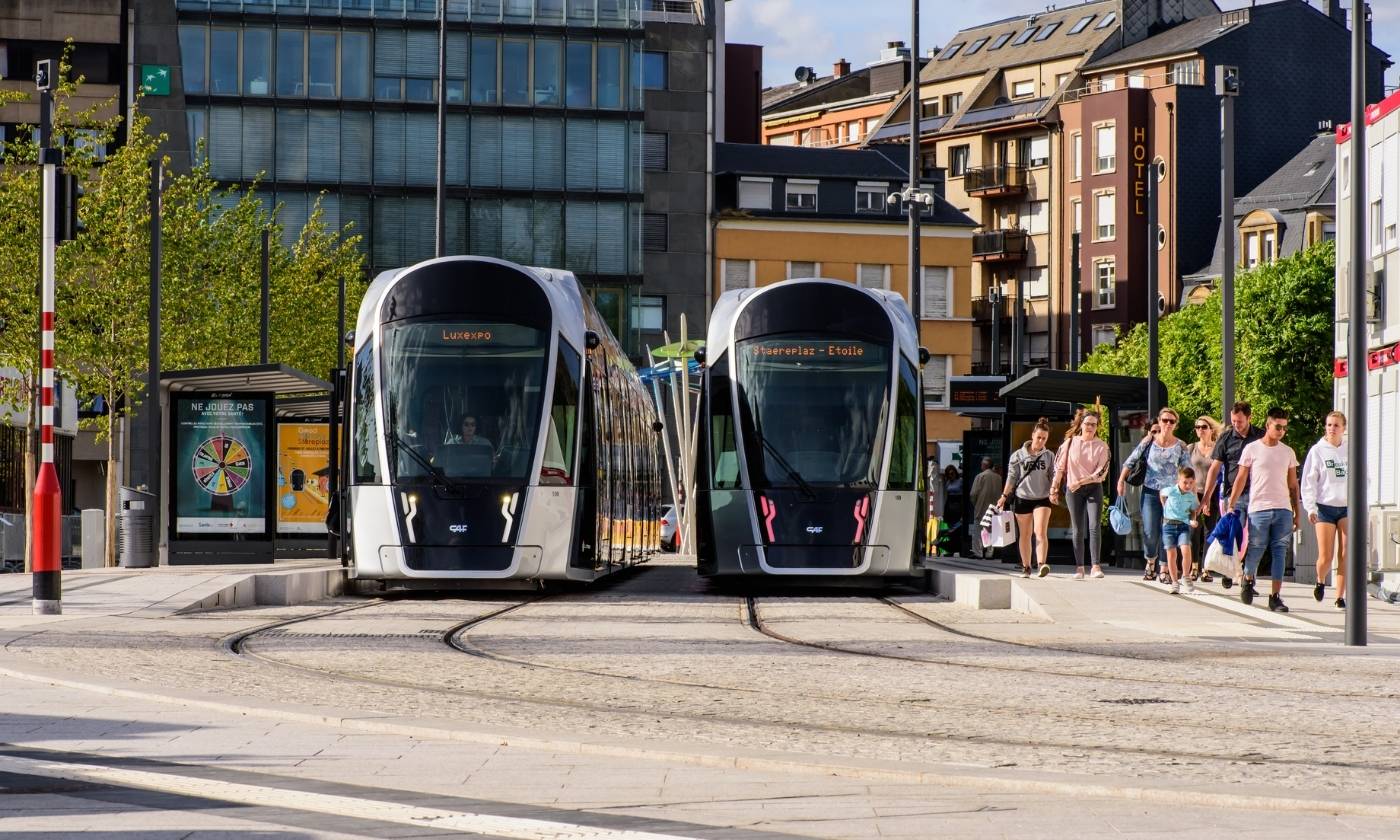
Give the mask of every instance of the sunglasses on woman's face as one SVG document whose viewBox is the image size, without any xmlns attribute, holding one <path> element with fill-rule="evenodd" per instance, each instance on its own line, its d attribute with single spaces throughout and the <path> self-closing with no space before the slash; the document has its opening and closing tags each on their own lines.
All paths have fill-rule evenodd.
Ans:
<svg viewBox="0 0 1400 840">
<path fill-rule="evenodd" d="M 1193 427 L 1197 430 L 1202 431 L 1206 430 L 1210 427 L 1206 424 L 1198 424 Z"/>
</svg>

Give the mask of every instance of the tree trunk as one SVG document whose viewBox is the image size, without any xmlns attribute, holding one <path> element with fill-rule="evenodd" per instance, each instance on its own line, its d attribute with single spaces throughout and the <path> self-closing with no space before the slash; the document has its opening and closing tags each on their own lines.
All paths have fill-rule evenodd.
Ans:
<svg viewBox="0 0 1400 840">
<path fill-rule="evenodd" d="M 117 471 L 115 437 L 116 431 L 115 398 L 115 385 L 109 379 L 109 386 L 107 404 L 107 445 L 104 524 L 105 528 L 105 543 L 104 562 L 107 567 L 117 566 L 116 545 Z"/>
</svg>

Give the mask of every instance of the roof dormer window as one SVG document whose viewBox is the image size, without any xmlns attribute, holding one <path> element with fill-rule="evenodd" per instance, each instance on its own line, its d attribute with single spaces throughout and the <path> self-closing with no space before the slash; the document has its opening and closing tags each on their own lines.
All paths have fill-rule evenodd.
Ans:
<svg viewBox="0 0 1400 840">
<path fill-rule="evenodd" d="M 1034 26 L 1030 26 L 1021 33 L 1014 41 L 1012 45 L 1017 46 L 1022 45 L 1029 41 L 1038 31 L 1040 27 Z"/>
<path fill-rule="evenodd" d="M 964 54 L 964 56 L 971 56 L 980 50 L 987 41 L 988 37 L 982 37 L 972 42 Z"/>
<path fill-rule="evenodd" d="M 1012 36 L 1014 32 L 1006 32 L 997 36 L 993 42 L 988 48 L 988 52 L 1002 48 Z"/>
<path fill-rule="evenodd" d="M 1051 23 L 1044 27 L 1034 40 L 1038 42 L 1046 40 L 1060 27 L 1061 23 L 1057 21 Z"/>
<path fill-rule="evenodd" d="M 1096 30 L 1100 30 L 1108 27 L 1116 22 L 1116 12 L 1109 12 L 1095 27 Z"/>
<path fill-rule="evenodd" d="M 964 44 L 964 42 L 959 42 L 950 46 L 941 53 L 938 58 L 940 61 L 953 59 Z"/>
<path fill-rule="evenodd" d="M 1081 32 L 1095 19 L 1096 15 L 1092 14 L 1083 17 L 1071 28 L 1067 34 L 1071 35 L 1075 35 Z"/>
</svg>

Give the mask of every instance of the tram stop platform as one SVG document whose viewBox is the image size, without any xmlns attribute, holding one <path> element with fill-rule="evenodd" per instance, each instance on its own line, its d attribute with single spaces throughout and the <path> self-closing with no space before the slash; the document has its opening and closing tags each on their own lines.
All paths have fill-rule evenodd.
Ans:
<svg viewBox="0 0 1400 840">
<path fill-rule="evenodd" d="M 1030 618 L 1008 623 L 1008 630 L 1030 645 L 1050 642 L 1093 645 L 1108 642 L 1244 642 L 1340 645 L 1345 633 L 1345 611 L 1335 607 L 1336 590 L 1329 587 L 1322 602 L 1314 601 L 1312 585 L 1285 581 L 1281 594 L 1290 612 L 1276 613 L 1267 610 L 1268 579 L 1260 579 L 1254 604 L 1246 606 L 1239 599 L 1239 587 L 1223 588 L 1218 575 L 1212 583 L 1197 582 L 1194 594 L 1171 595 L 1169 585 L 1142 580 L 1142 571 L 1104 567 L 1105 578 L 1074 580 L 1072 566 L 1053 566 L 1050 576 L 1021 578 L 1019 567 L 992 560 L 955 557 L 930 557 L 922 561 L 929 591 L 972 610 L 1002 611 Z M 1400 606 L 1369 596 L 1367 604 L 1369 646 L 1400 656 Z"/>
<path fill-rule="evenodd" d="M 150 618 L 228 608 L 256 606 L 284 606 L 320 600 L 342 593 L 345 572 L 337 562 L 323 560 L 279 560 L 271 565 L 165 566 L 142 569 L 107 568 L 63 571 L 62 583 L 62 614 L 55 616 L 32 616 L 31 609 L 32 576 L 25 574 L 0 575 L 0 629 L 15 628 L 33 620 L 60 621 L 68 617 L 122 616 Z"/>
</svg>

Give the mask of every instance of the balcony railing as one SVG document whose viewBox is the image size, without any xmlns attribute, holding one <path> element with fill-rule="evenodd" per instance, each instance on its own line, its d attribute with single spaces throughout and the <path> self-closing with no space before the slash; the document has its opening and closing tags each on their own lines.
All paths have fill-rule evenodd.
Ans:
<svg viewBox="0 0 1400 840">
<path fill-rule="evenodd" d="M 697 11 L 697 4 L 691 0 L 643 0 L 642 7 L 642 20 L 651 22 L 695 24 L 700 22 L 700 17 Z"/>
<path fill-rule="evenodd" d="M 976 233 L 973 237 L 973 260 L 981 262 L 995 262 L 1021 260 L 1027 257 L 1027 231 L 1020 229 L 1009 229 Z"/>
<path fill-rule="evenodd" d="M 991 166 L 968 169 L 964 174 L 964 190 L 970 196 L 1020 195 L 1027 190 L 1027 169 L 1022 166 L 1000 164 Z"/>
</svg>

